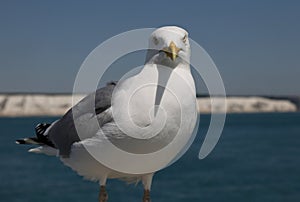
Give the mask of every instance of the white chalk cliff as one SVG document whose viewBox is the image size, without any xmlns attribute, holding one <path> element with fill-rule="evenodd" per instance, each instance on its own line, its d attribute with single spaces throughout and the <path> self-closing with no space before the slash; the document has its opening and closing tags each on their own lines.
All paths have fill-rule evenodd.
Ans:
<svg viewBox="0 0 300 202">
<path fill-rule="evenodd" d="M 214 98 L 216 104 L 211 105 L 211 98 L 202 98 L 198 99 L 198 104 L 200 113 L 210 113 L 213 107 L 214 112 L 222 113 L 226 112 L 231 113 L 244 113 L 267 112 L 293 112 L 297 111 L 297 106 L 289 100 L 281 100 L 271 99 L 260 97 L 226 97 L 226 102 L 227 110 L 224 106 L 222 99 L 218 98 Z"/>
<path fill-rule="evenodd" d="M 72 105 L 72 95 L 52 95 L 32 94 L 34 95 L 18 94 L 13 95 L 7 94 L 2 94 L 0 97 L 0 116 L 8 117 L 27 116 L 60 116 L 64 114 Z M 226 99 L 227 105 L 227 113 L 243 113 L 266 112 L 293 112 L 297 111 L 297 106 L 288 100 L 281 100 L 269 99 L 261 97 L 229 97 Z M 199 108 L 201 113 L 210 113 L 212 109 L 211 105 L 210 98 L 199 98 L 198 100 Z M 226 110 L 221 104 L 217 104 L 213 106 L 215 112 L 224 113 Z M 74 95 L 73 99 L 75 104 L 85 96 L 83 95 Z M 222 103 L 218 101 L 219 98 L 215 98 L 217 103 Z"/>
<path fill-rule="evenodd" d="M 0 116 L 14 116 L 12 117 L 19 116 L 59 116 L 64 114 L 72 105 L 72 95 L 23 95 L 0 95 Z M 74 103 L 77 103 L 84 96 L 80 95 L 74 95 Z"/>
</svg>

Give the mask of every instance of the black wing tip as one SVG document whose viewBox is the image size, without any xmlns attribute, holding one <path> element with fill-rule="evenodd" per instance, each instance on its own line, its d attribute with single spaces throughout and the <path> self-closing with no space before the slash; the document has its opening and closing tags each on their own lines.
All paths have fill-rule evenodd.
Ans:
<svg viewBox="0 0 300 202">
<path fill-rule="evenodd" d="M 46 134 L 46 130 L 52 125 L 48 123 L 39 123 L 35 128 L 37 138 L 37 142 L 40 144 L 44 144 L 49 146 L 55 148 L 55 147 L 54 143 L 50 140 L 48 135 Z"/>
<path fill-rule="evenodd" d="M 26 144 L 25 140 L 23 139 L 19 139 L 14 142 L 17 144 Z"/>
<path fill-rule="evenodd" d="M 52 143 L 47 134 L 45 134 L 45 133 L 47 129 L 51 124 L 45 123 L 40 123 L 35 126 L 36 137 L 30 137 L 22 139 L 18 139 L 14 142 L 17 144 L 42 145 L 47 145 L 51 147 L 55 148 L 55 145 Z"/>
<path fill-rule="evenodd" d="M 45 123 L 39 123 L 35 128 L 35 129 L 37 136 L 40 135 L 44 135 L 44 134 L 46 130 L 51 124 Z"/>
<path fill-rule="evenodd" d="M 17 144 L 24 144 L 33 145 L 31 144 L 35 145 L 39 145 L 41 143 L 37 141 L 39 140 L 38 139 L 34 137 L 32 137 L 28 138 L 18 139 L 14 142 Z"/>
</svg>

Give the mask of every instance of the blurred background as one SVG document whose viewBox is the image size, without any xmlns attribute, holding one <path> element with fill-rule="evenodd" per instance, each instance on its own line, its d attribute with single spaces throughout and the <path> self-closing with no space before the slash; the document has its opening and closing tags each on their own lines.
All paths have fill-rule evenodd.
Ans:
<svg viewBox="0 0 300 202">
<path fill-rule="evenodd" d="M 300 49 L 300 26 L 298 22 L 300 17 L 298 1 L 232 1 L 202 1 L 192 2 L 174 1 L 170 2 L 152 1 L 143 2 L 135 1 L 128 3 L 113 1 L 106 3 L 98 1 L 63 1 L 59 2 L 47 1 L 5 1 L 1 1 L 0 14 L 1 37 L 0 42 L 0 65 L 1 69 L 0 82 L 0 92 L 71 92 L 76 74 L 83 61 L 90 52 L 103 41 L 117 34 L 133 29 L 171 25 L 178 25 L 188 30 L 189 36 L 202 46 L 211 56 L 218 67 L 224 81 L 228 94 L 241 95 L 299 95 L 300 91 L 297 87 L 300 70 L 298 60 Z"/>
<path fill-rule="evenodd" d="M 189 32 L 189 36 L 204 48 L 212 58 L 218 68 L 223 79 L 228 97 L 228 110 L 220 109 L 220 113 L 228 113 L 223 133 L 219 142 L 214 151 L 205 160 L 199 160 L 197 156 L 209 124 L 211 107 L 206 87 L 199 75 L 194 75 L 197 82 L 198 103 L 202 113 L 199 131 L 196 139 L 190 150 L 176 163 L 156 175 L 153 184 L 153 201 L 265 201 L 300 201 L 300 146 L 300 97 L 299 79 L 300 73 L 299 61 L 300 45 L 300 2 L 295 0 L 233 1 L 133 1 L 128 2 L 116 1 L 104 2 L 98 1 L 15 1 L 1 0 L 0 6 L 0 140 L 2 145 L 0 149 L 0 181 L 0 200 L 16 201 L 97 201 L 98 184 L 83 180 L 68 168 L 63 166 L 58 159 L 26 153 L 27 147 L 17 147 L 13 140 L 35 134 L 33 130 L 36 123 L 55 121 L 72 105 L 71 95 L 76 75 L 83 61 L 92 50 L 104 41 L 117 34 L 134 29 L 175 25 L 183 27 Z M 127 55 L 114 63 L 106 74 L 100 86 L 111 80 L 116 80 L 129 69 L 144 64 L 145 50 Z M 116 181 L 109 181 L 108 186 L 110 197 L 109 201 L 139 201 L 142 194 L 142 188 Z M 75 98 L 79 101 L 87 92 L 83 92 Z M 48 107 L 43 107 L 46 102 Z"/>
</svg>

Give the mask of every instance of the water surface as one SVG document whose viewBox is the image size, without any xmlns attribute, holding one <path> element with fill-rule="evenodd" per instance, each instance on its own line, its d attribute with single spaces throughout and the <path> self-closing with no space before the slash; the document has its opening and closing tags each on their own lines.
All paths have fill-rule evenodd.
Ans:
<svg viewBox="0 0 300 202">
<path fill-rule="evenodd" d="M 155 175 L 152 188 L 152 202 L 206 201 L 215 202 L 251 201 L 266 202 L 289 201 L 293 202 L 300 201 L 300 113 L 271 113 L 269 114 L 236 114 L 228 115 L 224 131 L 218 144 L 214 151 L 205 160 L 199 160 L 197 156 L 209 122 L 209 116 L 205 115 L 201 117 L 200 129 L 196 140 L 188 152 L 176 163 Z M 53 118 L 34 117 L 36 118 L 0 118 L 0 125 L 0 181 L 0 201 L 19 202 L 36 202 L 41 201 L 46 202 L 89 201 L 93 202 L 97 201 L 98 184 L 84 180 L 71 170 L 63 165 L 57 158 L 33 154 L 25 152 L 30 147 L 15 145 L 14 139 L 33 135 L 33 126 L 40 122 L 46 122 L 56 120 Z M 110 202 L 135 201 L 141 201 L 142 193 L 142 186 L 126 185 L 126 183 L 115 180 L 110 180 L 107 185 Z"/>
</svg>

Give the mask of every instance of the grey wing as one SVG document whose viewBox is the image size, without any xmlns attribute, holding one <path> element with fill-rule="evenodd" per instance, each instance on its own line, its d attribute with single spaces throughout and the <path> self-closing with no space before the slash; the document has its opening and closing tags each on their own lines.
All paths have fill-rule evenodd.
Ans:
<svg viewBox="0 0 300 202">
<path fill-rule="evenodd" d="M 87 138 L 94 136 L 97 128 L 93 128 L 91 123 L 96 119 L 100 126 L 110 121 L 112 117 L 106 115 L 108 114 L 104 112 L 111 106 L 111 99 L 113 90 L 116 85 L 116 82 L 110 82 L 104 87 L 97 90 L 96 92 L 89 95 L 84 98 L 67 112 L 61 119 L 54 123 L 49 130 L 48 135 L 49 138 L 59 150 L 59 154 L 64 157 L 68 157 L 69 156 L 72 144 L 81 140 Z M 80 128 L 84 131 L 84 137 L 79 138 L 79 136 L 77 132 L 78 128 L 78 124 L 80 124 Z M 75 122 L 77 127 L 75 129 Z"/>
</svg>

